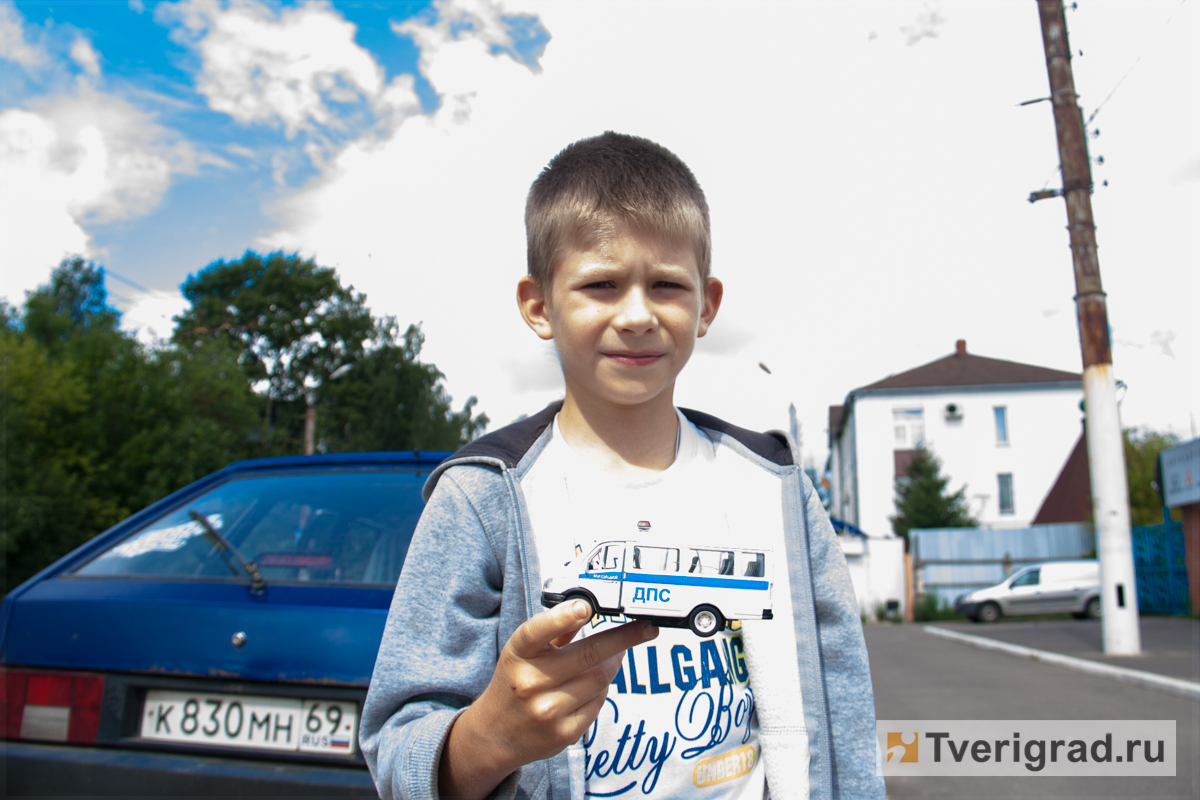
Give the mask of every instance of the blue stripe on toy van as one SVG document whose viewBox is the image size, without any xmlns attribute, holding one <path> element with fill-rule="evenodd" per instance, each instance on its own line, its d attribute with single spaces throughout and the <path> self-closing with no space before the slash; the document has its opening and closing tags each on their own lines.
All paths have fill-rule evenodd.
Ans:
<svg viewBox="0 0 1200 800">
<path fill-rule="evenodd" d="M 626 573 L 623 579 L 627 582 L 724 588 L 731 588 L 753 590 L 768 590 L 770 583 L 766 580 L 751 580 L 728 577 L 714 577 L 710 578 L 700 577 L 665 575 L 651 575 L 640 573 Z"/>
</svg>

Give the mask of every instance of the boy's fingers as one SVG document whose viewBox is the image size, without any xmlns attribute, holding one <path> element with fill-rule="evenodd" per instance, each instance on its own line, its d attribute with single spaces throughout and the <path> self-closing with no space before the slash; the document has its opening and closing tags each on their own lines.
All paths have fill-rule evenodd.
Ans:
<svg viewBox="0 0 1200 800">
<path fill-rule="evenodd" d="M 649 622 L 639 621 L 621 625 L 572 643 L 555 652 L 551 657 L 556 664 L 555 671 L 566 677 L 584 672 L 595 667 L 628 649 L 658 636 L 658 628 Z"/>
<path fill-rule="evenodd" d="M 608 687 L 619 669 L 623 654 L 618 654 L 593 669 L 574 675 L 552 690 L 541 694 L 530 707 L 535 722 L 549 724 L 573 724 L 576 720 L 588 725 L 593 721 L 608 694 Z"/>
<path fill-rule="evenodd" d="M 542 654 L 553 641 L 567 634 L 575 634 L 592 615 L 592 608 L 586 600 L 576 599 L 561 604 L 554 608 L 536 615 L 518 627 L 511 638 L 510 645 L 515 655 L 527 660 Z"/>
<path fill-rule="evenodd" d="M 585 700 L 563 719 L 562 724 L 573 731 L 580 731 L 580 735 L 591 725 L 600 713 L 606 701 L 608 694 L 606 685 L 603 690 Z"/>
</svg>

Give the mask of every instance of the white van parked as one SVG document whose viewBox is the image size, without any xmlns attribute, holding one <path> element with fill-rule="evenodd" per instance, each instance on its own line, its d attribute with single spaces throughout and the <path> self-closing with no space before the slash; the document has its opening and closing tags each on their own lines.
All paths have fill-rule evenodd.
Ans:
<svg viewBox="0 0 1200 800">
<path fill-rule="evenodd" d="M 772 619 L 770 568 L 770 551 L 728 546 L 683 546 L 627 541 L 609 541 L 600 543 L 565 565 L 562 571 L 544 580 L 542 602 L 547 608 L 578 597 L 589 601 L 595 613 L 650 620 L 661 627 L 688 627 L 698 636 L 707 638 L 724 628 L 728 619 Z"/>
<path fill-rule="evenodd" d="M 1026 615 L 1070 612 L 1078 618 L 1097 619 L 1101 616 L 1099 563 L 1094 560 L 1050 562 L 1028 566 L 1018 571 L 998 585 L 960 596 L 956 600 L 954 609 L 978 622 L 995 622 L 1003 615 Z"/>
</svg>

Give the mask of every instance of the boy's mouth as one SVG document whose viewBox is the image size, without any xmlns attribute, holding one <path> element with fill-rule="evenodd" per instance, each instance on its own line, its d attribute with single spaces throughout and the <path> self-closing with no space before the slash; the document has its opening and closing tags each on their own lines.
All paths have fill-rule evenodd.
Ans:
<svg viewBox="0 0 1200 800">
<path fill-rule="evenodd" d="M 604 356 L 619 363 L 630 366 L 643 366 L 652 364 L 663 357 L 664 353 L 650 352 L 624 351 L 605 352 Z"/>
</svg>

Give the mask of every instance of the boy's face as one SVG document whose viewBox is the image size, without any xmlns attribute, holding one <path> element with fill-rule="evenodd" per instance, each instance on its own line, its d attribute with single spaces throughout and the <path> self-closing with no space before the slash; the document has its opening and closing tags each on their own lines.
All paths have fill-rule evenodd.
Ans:
<svg viewBox="0 0 1200 800">
<path fill-rule="evenodd" d="M 613 233 L 589 249 L 571 249 L 553 268 L 550 285 L 544 288 L 527 276 L 520 281 L 518 299 L 524 319 L 541 338 L 554 341 L 563 368 L 568 397 L 581 405 L 637 406 L 660 398 L 672 403 L 675 379 L 692 354 L 696 338 L 705 335 L 718 310 L 723 286 L 716 278 L 702 279 L 693 249 L 619 223 Z"/>
</svg>

